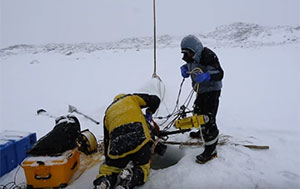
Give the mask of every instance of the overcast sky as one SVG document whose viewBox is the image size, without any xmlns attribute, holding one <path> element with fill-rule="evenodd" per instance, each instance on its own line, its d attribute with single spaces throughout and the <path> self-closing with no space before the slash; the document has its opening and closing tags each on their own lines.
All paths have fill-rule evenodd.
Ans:
<svg viewBox="0 0 300 189">
<path fill-rule="evenodd" d="M 153 36 L 153 0 L 0 0 L 1 21 L 0 40 L 0 46 L 1 48 L 17 44 L 34 44 L 57 43 L 92 42 L 100 42 L 116 40 L 128 37 Z M 172 35 L 180 35 L 211 31 L 217 26 L 241 21 L 242 22 L 254 23 L 271 26 L 280 25 L 286 25 L 295 26 L 300 25 L 300 7 L 299 0 L 188 0 L 156 0 L 157 35 L 169 34 Z"/>
</svg>

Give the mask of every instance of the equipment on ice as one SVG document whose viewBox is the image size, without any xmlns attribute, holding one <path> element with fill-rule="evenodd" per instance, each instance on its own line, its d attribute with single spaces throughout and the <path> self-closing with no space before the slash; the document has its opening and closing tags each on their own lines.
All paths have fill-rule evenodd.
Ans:
<svg viewBox="0 0 300 189">
<path fill-rule="evenodd" d="M 97 151 L 97 142 L 96 138 L 93 133 L 87 129 L 82 131 L 81 130 L 80 136 L 78 138 L 78 148 L 79 150 L 87 155 L 91 154 Z"/>
<path fill-rule="evenodd" d="M 27 152 L 28 155 L 37 156 L 55 156 L 60 155 L 66 151 L 69 150 L 73 149 L 78 146 L 77 145 L 76 141 L 77 139 L 80 135 L 80 125 L 79 121 L 76 117 L 71 115 L 66 115 L 68 116 L 61 116 L 55 119 L 55 125 L 51 131 L 37 141 Z"/>
<path fill-rule="evenodd" d="M 202 125 L 208 122 L 209 121 L 209 117 L 206 115 L 193 115 L 193 116 L 182 118 L 177 119 L 174 124 L 176 128 L 183 129 L 190 129 L 194 127 L 194 128 L 198 128 Z"/>
<path fill-rule="evenodd" d="M 87 115 L 86 116 L 83 112 L 82 114 L 80 111 L 79 112 L 75 106 L 69 105 L 69 107 L 68 112 L 73 113 L 74 112 L 79 114 L 83 116 L 93 122 L 97 124 L 97 125 L 100 124 L 100 123 Z"/>
<path fill-rule="evenodd" d="M 160 131 L 159 134 L 160 137 L 168 136 L 169 135 L 182 133 L 183 135 L 183 133 L 191 131 L 191 129 L 179 129 L 181 130 L 169 131 Z"/>
<path fill-rule="evenodd" d="M 27 184 L 27 188 L 35 188 L 54 187 L 58 187 L 62 188 L 67 186 L 69 181 L 75 172 L 78 168 L 80 164 L 80 158 L 78 150 L 75 148 L 71 150 L 68 150 L 59 156 L 52 157 L 42 156 L 30 156 L 23 161 L 21 166 L 24 170 L 26 178 Z"/>
</svg>

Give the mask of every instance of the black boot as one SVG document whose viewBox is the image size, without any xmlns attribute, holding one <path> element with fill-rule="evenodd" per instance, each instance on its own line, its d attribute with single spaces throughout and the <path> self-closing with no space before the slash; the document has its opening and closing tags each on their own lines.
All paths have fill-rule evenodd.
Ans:
<svg viewBox="0 0 300 189">
<path fill-rule="evenodd" d="M 215 149 L 215 151 L 211 153 L 206 153 L 205 151 L 201 154 L 197 156 L 196 157 L 196 162 L 200 164 L 203 164 L 210 160 L 211 160 L 217 157 L 217 153 Z"/>
<path fill-rule="evenodd" d="M 94 183 L 94 189 L 110 189 L 111 187 L 110 179 L 106 176 L 102 176 L 100 177 L 95 180 L 94 179 L 93 185 Z"/>
<path fill-rule="evenodd" d="M 115 188 L 118 188 L 123 189 L 121 188 L 128 189 L 129 187 L 129 183 L 130 183 L 133 176 L 133 170 L 134 166 L 132 161 L 130 161 L 126 166 L 119 174 L 117 178 L 116 186 L 117 185 Z"/>
<path fill-rule="evenodd" d="M 190 132 L 189 134 L 191 138 L 197 139 L 201 138 L 200 134 L 200 130 L 196 132 Z"/>
<path fill-rule="evenodd" d="M 159 141 L 155 147 L 154 152 L 159 155 L 162 156 L 163 156 L 166 151 L 167 147 L 166 145 L 160 142 Z"/>
<path fill-rule="evenodd" d="M 203 164 L 210 160 L 211 160 L 217 157 L 217 155 L 216 146 L 218 142 L 218 138 L 214 143 L 209 145 L 205 145 L 205 148 L 203 153 L 197 156 L 196 157 L 196 162 L 200 164 Z"/>
<path fill-rule="evenodd" d="M 118 176 L 116 185 L 115 189 L 131 189 L 137 186 L 144 184 L 144 175 L 143 171 L 140 167 L 134 166 L 130 163 L 126 166 L 126 168 L 122 170 L 122 171 Z"/>
</svg>

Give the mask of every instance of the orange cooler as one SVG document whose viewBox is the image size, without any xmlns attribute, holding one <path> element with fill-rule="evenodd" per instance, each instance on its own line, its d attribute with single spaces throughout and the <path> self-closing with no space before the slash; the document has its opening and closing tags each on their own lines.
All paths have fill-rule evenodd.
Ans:
<svg viewBox="0 0 300 189">
<path fill-rule="evenodd" d="M 22 162 L 22 166 L 24 170 L 26 178 L 28 188 L 32 188 L 55 187 L 66 187 L 69 181 L 74 173 L 78 168 L 80 164 L 80 158 L 79 153 L 77 149 L 72 149 L 74 150 L 69 150 L 63 153 L 62 155 L 54 157 L 44 156 L 32 156 L 28 157 Z"/>
</svg>

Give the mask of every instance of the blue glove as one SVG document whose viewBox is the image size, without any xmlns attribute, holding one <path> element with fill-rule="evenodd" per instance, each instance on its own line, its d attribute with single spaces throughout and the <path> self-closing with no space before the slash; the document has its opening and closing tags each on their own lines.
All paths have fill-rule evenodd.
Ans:
<svg viewBox="0 0 300 189">
<path fill-rule="evenodd" d="M 190 77 L 189 76 L 188 72 L 187 74 L 188 70 L 186 63 L 185 65 L 184 65 L 180 67 L 181 71 L 181 73 L 182 77 L 186 78 Z"/>
<path fill-rule="evenodd" d="M 200 83 L 209 81 L 211 78 L 210 74 L 208 72 L 204 72 L 206 73 L 198 74 L 195 79 L 197 83 Z"/>
<path fill-rule="evenodd" d="M 145 117 L 147 121 L 147 122 L 151 122 L 152 120 L 152 113 L 148 112 L 147 112 L 145 116 Z"/>
</svg>

